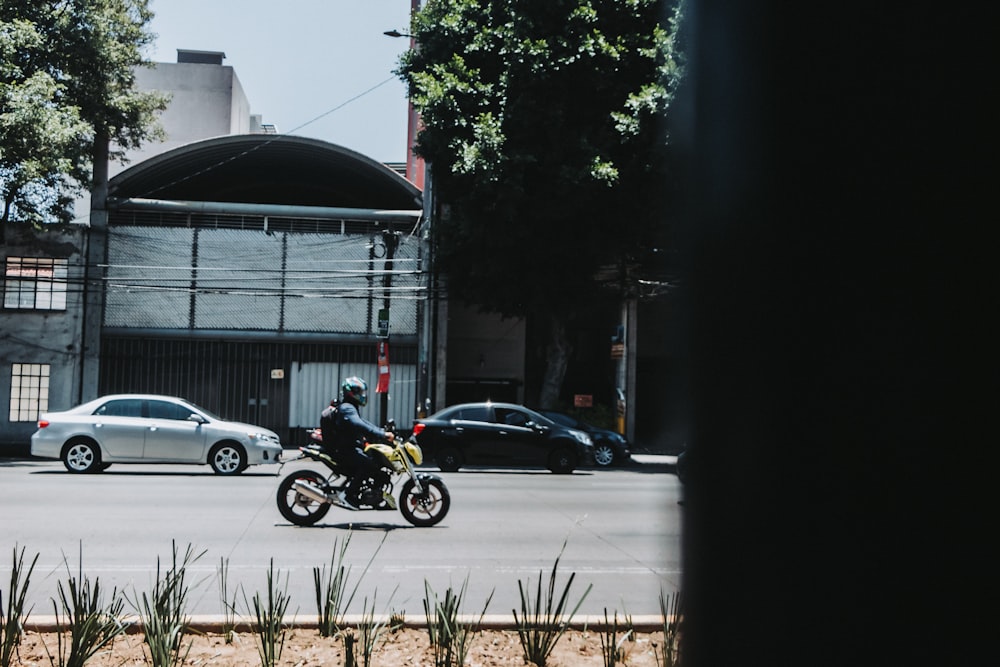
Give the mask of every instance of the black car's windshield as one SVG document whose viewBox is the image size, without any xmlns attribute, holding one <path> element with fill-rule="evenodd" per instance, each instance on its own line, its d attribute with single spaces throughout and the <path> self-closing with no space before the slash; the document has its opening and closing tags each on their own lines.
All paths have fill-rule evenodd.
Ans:
<svg viewBox="0 0 1000 667">
<path fill-rule="evenodd" d="M 522 410 L 518 410 L 499 407 L 495 409 L 495 422 L 507 425 L 523 427 L 527 425 L 532 419 L 530 415 Z"/>
<path fill-rule="evenodd" d="M 553 421 L 546 417 L 532 410 L 519 406 L 509 406 L 483 403 L 485 404 L 472 404 L 456 406 L 443 410 L 432 417 L 437 419 L 501 423 L 516 426 L 525 426 L 528 422 L 532 422 L 548 426 L 553 425 Z"/>
<path fill-rule="evenodd" d="M 569 427 L 577 427 L 577 421 L 567 415 L 564 415 L 560 413 L 545 413 L 545 416 L 557 423 Z"/>
<path fill-rule="evenodd" d="M 447 419 L 470 421 L 489 422 L 489 411 L 486 406 L 465 406 L 452 411 L 442 416 Z"/>
<path fill-rule="evenodd" d="M 553 421 L 547 417 L 535 411 L 525 408 L 519 408 L 514 410 L 527 419 L 525 420 L 538 424 L 548 426 L 554 425 Z M 498 416 L 502 408 L 497 408 Z M 503 421 L 498 418 L 497 421 Z"/>
</svg>

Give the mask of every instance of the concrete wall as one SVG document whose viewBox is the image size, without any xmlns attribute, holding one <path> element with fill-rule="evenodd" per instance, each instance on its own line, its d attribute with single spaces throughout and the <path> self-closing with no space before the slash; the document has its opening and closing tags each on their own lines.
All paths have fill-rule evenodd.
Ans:
<svg viewBox="0 0 1000 667">
<path fill-rule="evenodd" d="M 155 68 L 138 70 L 136 76 L 137 87 L 142 90 L 162 91 L 171 95 L 171 102 L 160 116 L 160 121 L 167 134 L 165 142 L 150 144 L 130 153 L 132 165 L 156 155 L 192 142 L 218 136 L 250 133 L 250 105 L 234 69 L 229 66 L 195 63 L 157 63 Z M 112 175 L 125 168 L 119 165 Z"/>
<path fill-rule="evenodd" d="M 192 142 L 220 136 L 251 133 L 251 107 L 233 67 L 204 63 L 156 63 L 153 68 L 139 68 L 136 72 L 136 88 L 145 91 L 160 91 L 171 96 L 168 106 L 159 116 L 159 121 L 166 134 L 164 141 L 150 141 L 140 148 L 128 151 L 128 163 L 109 163 L 109 178 L 142 161 Z M 76 221 L 87 222 L 90 214 L 90 193 L 83 193 L 74 204 Z M 254 127 L 261 127 L 259 118 Z"/>
<path fill-rule="evenodd" d="M 6 244 L 0 244 L 0 265 L 6 266 L 6 257 L 30 257 L 63 258 L 68 259 L 68 277 L 66 311 L 0 310 L 0 439 L 0 456 L 7 454 L 26 454 L 31 434 L 36 430 L 36 422 L 10 422 L 12 364 L 50 364 L 49 408 L 54 410 L 70 408 L 79 402 L 81 355 L 80 343 L 83 318 L 89 316 L 82 307 L 85 286 L 83 262 L 87 230 L 84 226 L 34 228 L 27 224 L 9 223 L 5 226 Z"/>
</svg>

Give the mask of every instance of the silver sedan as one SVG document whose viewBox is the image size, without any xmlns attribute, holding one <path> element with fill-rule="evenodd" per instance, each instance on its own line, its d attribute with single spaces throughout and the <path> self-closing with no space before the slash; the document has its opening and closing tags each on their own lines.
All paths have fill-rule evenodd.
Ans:
<svg viewBox="0 0 1000 667">
<path fill-rule="evenodd" d="M 282 448 L 280 440 L 275 432 L 257 426 L 223 420 L 204 409 L 181 398 L 146 394 L 123 394 L 105 396 L 65 411 L 44 413 L 38 421 L 38 428 L 31 438 L 31 455 L 42 458 L 61 459 L 68 471 L 75 473 L 99 472 L 113 463 L 180 463 L 207 464 L 219 475 L 239 474 L 250 465 L 280 462 Z"/>
</svg>

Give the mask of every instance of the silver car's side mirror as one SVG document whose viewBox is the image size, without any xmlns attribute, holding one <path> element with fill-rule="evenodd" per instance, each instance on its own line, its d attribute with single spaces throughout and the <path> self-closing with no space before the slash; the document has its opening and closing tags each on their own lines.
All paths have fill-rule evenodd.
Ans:
<svg viewBox="0 0 1000 667">
<path fill-rule="evenodd" d="M 199 424 L 203 424 L 208 422 L 203 417 L 195 413 L 191 413 L 187 420 L 192 421 Z"/>
</svg>

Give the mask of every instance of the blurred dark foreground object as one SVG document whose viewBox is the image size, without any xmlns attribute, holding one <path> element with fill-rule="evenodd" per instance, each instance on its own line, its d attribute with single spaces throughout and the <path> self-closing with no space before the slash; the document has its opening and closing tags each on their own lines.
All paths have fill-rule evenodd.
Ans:
<svg viewBox="0 0 1000 667">
<path fill-rule="evenodd" d="M 985 515 L 977 490 L 990 488 L 981 460 L 997 439 L 983 422 L 996 411 L 995 324 L 998 302 L 990 267 L 995 264 L 981 211 L 996 211 L 981 187 L 995 168 L 975 159 L 989 154 L 977 123 L 993 108 L 978 70 L 988 59 L 976 52 L 990 42 L 981 32 L 991 22 L 962 7 L 857 5 L 693 0 L 687 10 L 691 68 L 672 133 L 691 185 L 680 235 L 684 260 L 682 338 L 687 341 L 692 407 L 684 505 L 686 622 L 683 667 L 974 664 L 991 632 L 994 570 L 983 567 L 992 529 L 965 530 Z M 955 463 L 961 464 L 961 485 L 955 485 Z"/>
</svg>

